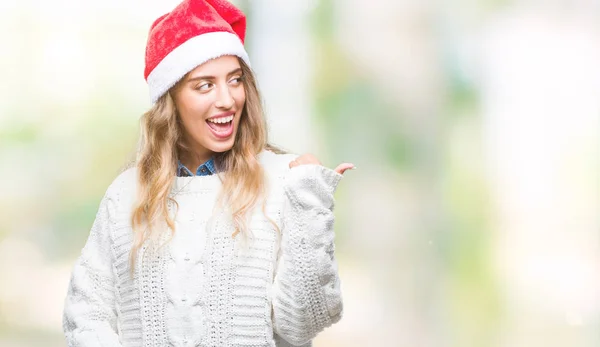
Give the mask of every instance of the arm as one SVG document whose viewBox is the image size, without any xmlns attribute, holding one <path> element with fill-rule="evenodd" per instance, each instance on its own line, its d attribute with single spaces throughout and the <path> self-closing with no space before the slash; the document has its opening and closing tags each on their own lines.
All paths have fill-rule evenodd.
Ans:
<svg viewBox="0 0 600 347">
<path fill-rule="evenodd" d="M 334 201 L 333 194 L 342 175 L 323 166 L 311 164 L 298 166 L 290 169 L 286 178 L 281 247 L 281 256 L 279 260 L 273 288 L 273 322 L 275 333 L 293 345 L 306 344 L 320 332 L 341 319 L 343 307 L 337 265 L 334 255 L 333 207 Z"/>
<path fill-rule="evenodd" d="M 111 201 L 106 195 L 101 202 L 88 239 L 73 269 L 64 306 L 63 321 L 63 327 L 68 347 L 80 347 L 103 346 L 117 347 L 121 346 L 117 333 L 116 320 L 115 289 L 112 265 L 113 254 L 111 249 L 109 209 L 112 205 Z"/>
</svg>

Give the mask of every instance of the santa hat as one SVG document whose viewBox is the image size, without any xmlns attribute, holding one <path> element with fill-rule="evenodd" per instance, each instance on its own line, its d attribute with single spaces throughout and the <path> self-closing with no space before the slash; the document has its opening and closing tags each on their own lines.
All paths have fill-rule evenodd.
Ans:
<svg viewBox="0 0 600 347">
<path fill-rule="evenodd" d="M 226 0 L 185 0 L 172 11 L 158 18 L 151 27 L 146 48 L 145 67 L 144 76 L 148 84 L 152 103 L 156 101 L 190 71 L 208 60 L 227 55 L 234 55 L 240 57 L 246 64 L 250 65 L 249 58 L 243 44 L 245 36 L 246 24 L 246 18 L 243 12 Z"/>
</svg>

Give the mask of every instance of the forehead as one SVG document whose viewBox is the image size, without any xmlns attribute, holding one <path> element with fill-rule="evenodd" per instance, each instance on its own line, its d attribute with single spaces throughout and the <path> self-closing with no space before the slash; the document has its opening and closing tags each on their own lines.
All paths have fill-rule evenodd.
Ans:
<svg viewBox="0 0 600 347">
<path fill-rule="evenodd" d="M 236 56 L 226 55 L 208 61 L 198 66 L 189 73 L 189 77 L 192 78 L 196 76 L 224 76 L 237 69 L 241 68 L 239 60 Z"/>
</svg>

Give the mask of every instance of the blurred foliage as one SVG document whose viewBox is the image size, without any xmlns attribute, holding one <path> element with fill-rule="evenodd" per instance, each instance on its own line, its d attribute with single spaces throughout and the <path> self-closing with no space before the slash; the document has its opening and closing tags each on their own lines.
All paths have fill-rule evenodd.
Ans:
<svg viewBox="0 0 600 347">
<path fill-rule="evenodd" d="M 494 338 L 501 315 L 497 285 L 493 276 L 489 271 L 490 234 L 485 230 L 489 230 L 489 208 L 485 182 L 481 178 L 481 173 L 465 170 L 464 160 L 469 158 L 455 158 L 449 150 L 453 145 L 450 133 L 454 126 L 466 123 L 477 124 L 478 97 L 475 86 L 459 72 L 454 59 L 443 61 L 447 93 L 444 99 L 443 112 L 439 117 L 445 137 L 441 139 L 435 151 L 441 154 L 434 165 L 441 170 L 431 177 L 442 179 L 443 209 L 432 214 L 445 216 L 443 225 L 431 225 L 429 230 L 422 230 L 420 239 L 426 240 L 431 234 L 439 245 L 437 256 L 446 283 L 445 305 L 436 308 L 436 315 L 447 317 L 449 326 L 446 332 L 452 346 L 485 346 Z M 410 128 L 402 126 L 403 113 L 401 104 L 391 105 L 381 97 L 376 84 L 360 73 L 361 68 L 354 65 L 337 45 L 332 35 L 332 27 L 334 11 L 332 1 L 325 0 L 320 2 L 312 17 L 312 25 L 318 57 L 315 75 L 316 122 L 327 140 L 327 148 L 333 157 L 362 158 L 363 162 L 374 164 L 378 160 L 392 169 L 402 172 L 413 172 L 420 169 L 417 157 L 422 155 L 421 142 L 409 134 Z M 338 230 L 345 230 L 348 225 L 343 224 L 343 219 Z M 343 243 L 345 234 L 341 233 L 340 238 Z M 432 182 L 425 179 L 423 183 L 428 185 Z M 428 187 L 417 188 L 427 192 Z M 476 133 L 471 133 L 473 139 L 477 138 Z"/>
<path fill-rule="evenodd" d="M 315 121 L 321 134 L 326 134 L 328 155 L 339 158 L 375 159 L 393 166 L 396 170 L 405 170 L 413 164 L 415 149 L 403 127 L 398 126 L 398 120 L 403 117 L 398 105 L 391 105 L 382 98 L 373 82 L 361 75 L 359 67 L 353 65 L 347 55 L 343 53 L 332 36 L 332 32 L 334 8 L 331 0 L 322 0 L 311 15 L 311 24 L 317 56 L 322 57 L 315 62 L 314 86 L 313 98 L 316 110 Z"/>
</svg>

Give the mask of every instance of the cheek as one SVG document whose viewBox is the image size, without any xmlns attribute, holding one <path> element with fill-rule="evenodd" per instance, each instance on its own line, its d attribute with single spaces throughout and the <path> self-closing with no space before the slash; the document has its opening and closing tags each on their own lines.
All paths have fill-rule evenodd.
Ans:
<svg viewBox="0 0 600 347">
<path fill-rule="evenodd" d="M 182 103 L 178 107 L 179 113 L 184 125 L 189 126 L 193 126 L 197 123 L 204 122 L 208 115 L 210 108 L 212 104 L 210 100 L 206 97 L 202 95 L 192 96 L 188 98 Z"/>
<path fill-rule="evenodd" d="M 246 96 L 244 88 L 242 87 L 235 91 L 235 95 L 234 98 L 236 101 L 236 106 L 238 110 L 240 110 L 244 107 L 246 99 Z"/>
</svg>

